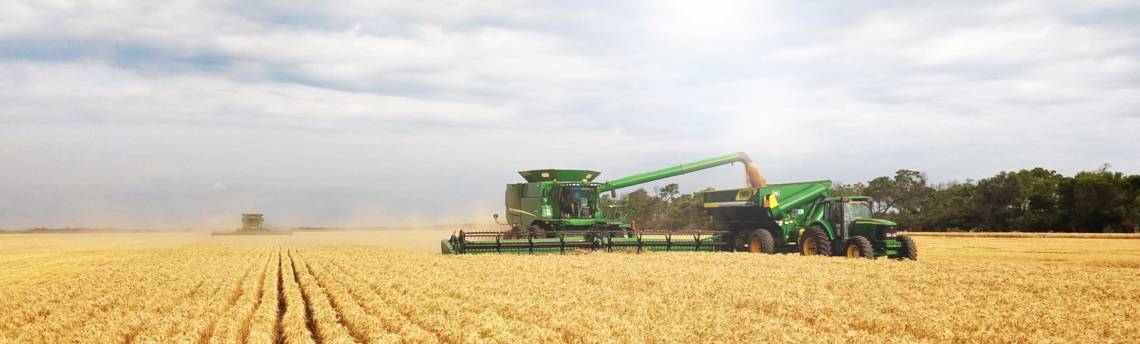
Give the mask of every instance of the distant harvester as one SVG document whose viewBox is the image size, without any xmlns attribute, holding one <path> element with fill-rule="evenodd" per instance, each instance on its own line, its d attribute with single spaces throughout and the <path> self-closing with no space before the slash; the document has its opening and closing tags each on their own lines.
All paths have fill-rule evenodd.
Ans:
<svg viewBox="0 0 1140 344">
<path fill-rule="evenodd" d="M 265 230 L 263 226 L 264 221 L 263 214 L 257 214 L 251 213 L 249 214 L 242 214 L 242 227 L 238 230 L 243 231 L 261 231 Z"/>
<path fill-rule="evenodd" d="M 264 218 L 263 214 L 257 213 L 246 213 L 242 215 L 242 226 L 235 231 L 216 231 L 211 234 L 214 235 L 259 235 L 268 234 L 272 235 L 276 234 L 283 235 L 291 235 L 292 231 L 278 231 L 272 230 L 264 225 Z"/>
</svg>

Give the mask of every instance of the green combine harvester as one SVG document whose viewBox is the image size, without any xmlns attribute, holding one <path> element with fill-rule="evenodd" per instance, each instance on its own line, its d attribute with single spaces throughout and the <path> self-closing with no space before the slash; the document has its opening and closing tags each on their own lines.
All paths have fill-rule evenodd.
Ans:
<svg viewBox="0 0 1140 344">
<path fill-rule="evenodd" d="M 601 174 L 597 171 L 553 169 L 520 171 L 525 183 L 508 184 L 506 190 L 506 223 L 499 223 L 510 226 L 510 230 L 499 232 L 460 231 L 440 243 L 443 254 L 508 253 L 565 253 L 576 250 L 689 251 L 717 251 L 726 249 L 725 231 L 664 231 L 636 230 L 631 223 L 607 217 L 600 205 L 600 195 L 608 191 L 616 197 L 615 190 L 728 164 L 739 162 L 744 164 L 750 186 L 763 186 L 765 182 L 751 159 L 745 153 L 735 153 L 599 183 L 594 181 Z M 501 221 L 496 213 L 496 222 Z"/>
<path fill-rule="evenodd" d="M 724 236 L 731 249 L 758 253 L 799 252 L 804 255 L 846 256 L 850 258 L 874 258 L 883 256 L 899 259 L 917 260 L 917 248 L 911 237 L 896 235 L 896 223 L 873 218 L 868 197 L 828 197 L 831 181 L 809 182 L 767 185 L 759 188 L 748 188 L 707 192 L 703 194 L 705 209 L 732 234 Z"/>
</svg>

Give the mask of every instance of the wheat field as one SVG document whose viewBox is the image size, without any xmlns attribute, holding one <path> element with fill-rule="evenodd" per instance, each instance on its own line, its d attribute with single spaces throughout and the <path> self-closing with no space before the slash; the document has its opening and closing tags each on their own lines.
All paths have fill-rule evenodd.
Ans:
<svg viewBox="0 0 1140 344">
<path fill-rule="evenodd" d="M 1139 342 L 1140 335 L 1140 240 L 1027 238 L 918 237 L 919 262 L 729 253 L 588 254 L 560 256 L 444 256 L 437 253 L 438 241 L 448 233 L 436 231 L 381 232 L 297 233 L 292 236 L 213 237 L 197 233 L 0 235 L 0 342 L 23 343 L 105 342 L 110 343 L 283 343 L 652 342 Z"/>
</svg>

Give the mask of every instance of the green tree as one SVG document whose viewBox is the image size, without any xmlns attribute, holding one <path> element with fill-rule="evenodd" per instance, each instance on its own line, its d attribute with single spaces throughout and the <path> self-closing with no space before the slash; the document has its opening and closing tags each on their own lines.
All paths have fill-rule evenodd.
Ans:
<svg viewBox="0 0 1140 344">
<path fill-rule="evenodd" d="M 678 184 L 674 183 L 671 183 L 664 186 L 655 189 L 660 199 L 665 202 L 670 202 L 680 194 Z"/>
<path fill-rule="evenodd" d="M 932 187 L 923 201 L 922 211 L 911 217 L 909 221 L 900 223 L 901 227 L 911 230 L 930 230 L 939 231 L 962 230 L 972 230 L 977 228 L 980 222 L 978 218 L 975 204 L 976 185 L 968 179 L 965 183 L 953 182 L 936 185 Z"/>
<path fill-rule="evenodd" d="M 851 184 L 834 183 L 831 190 L 831 194 L 835 196 L 860 196 L 865 195 L 865 191 L 867 187 L 865 183 L 860 182 Z"/>
<path fill-rule="evenodd" d="M 1014 211 L 1019 206 L 1018 202 L 1021 197 L 1021 187 L 1020 180 L 1015 173 L 1000 172 L 997 176 L 980 180 L 977 185 L 976 197 L 978 209 L 984 228 L 992 230 L 1008 230 L 1010 221 L 1016 212 Z"/>
<path fill-rule="evenodd" d="M 1124 183 L 1127 187 L 1126 203 L 1122 205 L 1123 221 L 1122 225 L 1125 229 L 1129 229 L 1134 232 L 1140 232 L 1140 175 L 1131 175 L 1126 178 Z"/>
<path fill-rule="evenodd" d="M 1122 174 L 1118 172 L 1109 172 L 1106 167 L 1102 167 L 1099 171 L 1081 172 L 1070 178 L 1065 178 L 1059 188 L 1063 216 L 1068 220 L 1068 230 L 1073 231 L 1108 232 L 1125 229 L 1123 223 L 1127 192 L 1127 187 Z"/>
<path fill-rule="evenodd" d="M 873 197 L 872 210 L 878 215 L 896 214 L 888 217 L 903 217 L 916 213 L 921 210 L 921 205 L 930 189 L 926 184 L 928 179 L 924 173 L 916 171 L 903 169 L 897 171 L 895 177 L 878 177 L 869 182 L 864 190 L 867 196 Z"/>
<path fill-rule="evenodd" d="M 1038 167 L 1031 170 L 1022 170 L 1017 172 L 1016 176 L 1019 181 L 1020 193 L 1015 205 L 1017 209 L 1017 213 L 1010 223 L 1010 229 L 1025 231 L 1034 231 L 1051 230 L 1059 228 L 1063 225 L 1058 207 L 1060 201 L 1059 194 L 1059 187 L 1064 177 L 1054 171 Z"/>
</svg>

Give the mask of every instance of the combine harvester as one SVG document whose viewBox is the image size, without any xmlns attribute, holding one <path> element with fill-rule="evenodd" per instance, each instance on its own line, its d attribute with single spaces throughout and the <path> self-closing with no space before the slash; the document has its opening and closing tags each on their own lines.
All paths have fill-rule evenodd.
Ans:
<svg viewBox="0 0 1140 344">
<path fill-rule="evenodd" d="M 757 167 L 745 153 L 735 153 L 649 172 L 638 174 L 602 183 L 593 182 L 601 173 L 589 170 L 565 170 L 555 169 L 520 171 L 525 183 L 508 184 L 506 191 L 506 223 L 499 222 L 499 215 L 495 214 L 495 221 L 512 228 L 504 232 L 474 232 L 460 231 L 440 243 L 443 254 L 508 253 L 565 253 L 576 250 L 689 251 L 714 251 L 726 249 L 726 241 L 723 236 L 730 233 L 717 231 L 659 231 L 637 230 L 628 222 L 607 218 L 600 206 L 600 194 L 607 192 L 616 197 L 615 190 L 728 164 L 739 162 L 744 164 L 749 186 L 755 188 L 766 184 Z"/>
<path fill-rule="evenodd" d="M 242 227 L 234 231 L 215 231 L 211 234 L 215 236 L 224 235 L 292 235 L 292 231 L 280 231 L 272 230 L 264 225 L 264 219 L 263 214 L 254 214 L 242 214 Z"/>
<path fill-rule="evenodd" d="M 828 197 L 831 181 L 809 182 L 767 185 L 760 188 L 748 188 L 707 192 L 703 194 L 704 208 L 724 227 L 733 234 L 724 236 L 731 248 L 757 253 L 798 252 L 804 255 L 846 256 L 850 258 L 873 258 L 885 256 L 891 258 L 917 260 L 917 248 L 913 240 L 906 236 L 896 235 L 896 223 L 873 218 L 868 197 Z"/>
</svg>

